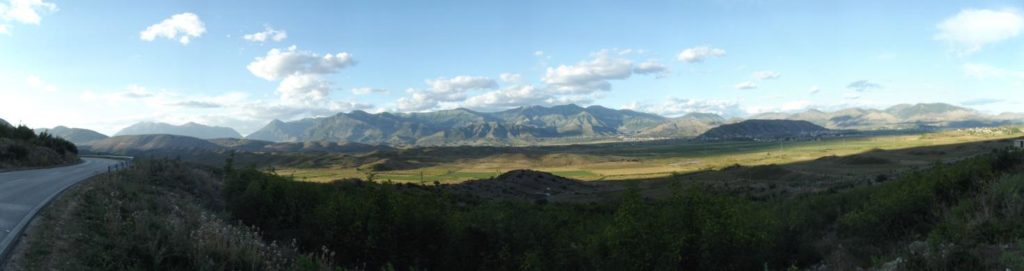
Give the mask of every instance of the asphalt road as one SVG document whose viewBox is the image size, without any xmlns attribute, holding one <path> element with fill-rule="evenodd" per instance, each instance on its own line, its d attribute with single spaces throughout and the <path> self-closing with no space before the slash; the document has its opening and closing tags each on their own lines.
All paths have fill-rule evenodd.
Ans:
<svg viewBox="0 0 1024 271">
<path fill-rule="evenodd" d="M 65 167 L 5 172 L 0 173 L 0 262 L 4 262 L 4 257 L 13 244 L 17 236 L 36 213 L 53 198 L 62 191 L 74 184 L 100 173 L 106 172 L 110 166 L 122 163 L 122 160 L 115 160 L 99 158 L 82 158 L 83 162 L 79 164 Z"/>
</svg>

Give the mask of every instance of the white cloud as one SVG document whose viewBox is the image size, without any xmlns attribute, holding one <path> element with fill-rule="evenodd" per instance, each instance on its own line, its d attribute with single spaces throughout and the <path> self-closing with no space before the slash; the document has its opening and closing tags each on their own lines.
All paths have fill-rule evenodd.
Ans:
<svg viewBox="0 0 1024 271">
<path fill-rule="evenodd" d="M 9 29 L 11 27 L 5 24 L 0 24 L 0 34 L 10 35 L 11 34 Z"/>
<path fill-rule="evenodd" d="M 722 49 L 704 46 L 699 47 L 689 48 L 679 53 L 677 57 L 679 61 L 684 61 L 690 63 L 696 63 L 701 62 L 710 57 L 723 57 L 726 55 L 726 51 Z"/>
<path fill-rule="evenodd" d="M 497 82 L 490 78 L 477 76 L 470 76 L 462 75 L 449 78 L 441 78 L 426 80 L 425 82 L 430 88 L 426 90 L 408 89 L 406 91 L 410 96 L 400 98 L 396 104 L 398 111 L 422 111 L 436 109 L 444 103 L 463 102 L 467 97 L 467 92 L 471 90 L 482 90 L 495 89 L 498 87 Z"/>
<path fill-rule="evenodd" d="M 757 86 L 754 82 L 750 81 L 744 81 L 746 82 L 742 82 L 735 85 L 735 88 L 738 89 L 744 90 L 745 89 L 753 89 L 757 88 Z"/>
<path fill-rule="evenodd" d="M 286 77 L 282 80 L 277 89 L 282 101 L 300 104 L 314 102 L 322 102 L 326 100 L 333 88 L 330 81 L 323 79 L 320 75 L 312 74 L 294 74 Z"/>
<path fill-rule="evenodd" d="M 545 103 L 554 97 L 537 88 L 532 85 L 523 85 L 521 86 L 515 86 L 498 90 L 487 92 L 480 95 L 467 98 L 463 105 L 469 108 L 493 110 L 496 109 L 504 109 L 527 105 L 532 105 Z"/>
<path fill-rule="evenodd" d="M 545 55 L 546 54 L 542 51 L 538 50 L 538 51 L 533 52 L 533 55 L 539 57 L 541 57 Z"/>
<path fill-rule="evenodd" d="M 858 92 L 846 92 L 848 93 L 844 93 L 843 98 L 849 100 L 857 100 L 861 98 L 862 98 L 862 94 Z"/>
<path fill-rule="evenodd" d="M 808 91 L 809 91 L 810 94 L 816 94 L 820 92 L 821 91 L 820 87 L 816 86 L 811 86 Z"/>
<path fill-rule="evenodd" d="M 867 80 L 860 80 L 852 82 L 846 87 L 853 90 L 854 90 L 858 92 L 863 92 L 867 90 L 874 89 L 879 89 L 883 87 L 880 84 L 874 83 Z"/>
<path fill-rule="evenodd" d="M 439 104 L 438 100 L 431 97 L 428 92 L 421 91 L 419 90 L 409 89 L 405 92 L 410 93 L 410 96 L 400 98 L 396 103 L 398 110 L 406 112 L 424 111 L 436 108 Z"/>
<path fill-rule="evenodd" d="M 268 80 L 277 80 L 295 74 L 319 74 L 321 75 L 335 73 L 342 69 L 350 66 L 356 63 L 349 53 L 343 52 L 333 54 L 318 55 L 314 53 L 302 51 L 298 51 L 296 46 L 291 46 L 286 50 L 272 49 L 263 57 L 257 57 L 254 61 L 247 65 L 247 69 L 255 76 Z"/>
<path fill-rule="evenodd" d="M 781 74 L 777 72 L 771 71 L 757 71 L 752 74 L 752 77 L 757 80 L 761 81 L 775 79 L 781 77 Z"/>
<path fill-rule="evenodd" d="M 374 88 L 368 87 L 361 87 L 359 88 L 355 88 L 351 89 L 351 92 L 356 95 L 366 95 L 376 93 L 386 93 L 389 91 L 385 89 Z"/>
<path fill-rule="evenodd" d="M 269 81 L 281 80 L 277 90 L 282 101 L 291 104 L 318 104 L 326 102 L 329 95 L 334 88 L 332 83 L 324 77 L 333 74 L 356 63 L 350 54 L 344 52 L 333 54 L 320 55 L 310 52 L 298 51 L 296 46 L 291 46 L 285 51 L 277 49 L 271 49 L 265 56 L 255 58 L 246 68 L 254 75 Z"/>
<path fill-rule="evenodd" d="M 40 12 L 54 12 L 58 10 L 57 5 L 53 3 L 49 3 L 42 0 L 10 0 L 8 4 L 0 3 L 0 20 L 7 21 L 12 21 L 20 23 L 38 25 L 41 21 L 41 17 Z M 7 27 L 5 24 L 0 32 L 6 31 Z"/>
<path fill-rule="evenodd" d="M 463 76 L 465 75 L 448 78 L 439 78 L 430 80 L 426 80 L 426 84 L 428 84 L 433 92 L 441 94 L 451 94 L 460 93 L 468 90 L 477 89 L 492 89 L 497 88 L 497 83 L 491 78 L 475 76 Z"/>
<path fill-rule="evenodd" d="M 782 105 L 779 109 L 782 111 L 795 111 L 804 110 L 810 108 L 812 104 L 811 101 L 807 100 L 799 100 L 797 101 L 789 102 Z"/>
<path fill-rule="evenodd" d="M 243 39 L 254 42 L 264 42 L 270 40 L 277 42 L 284 41 L 287 37 L 287 32 L 283 30 L 277 30 L 267 26 L 264 31 L 244 35 Z"/>
<path fill-rule="evenodd" d="M 652 60 L 638 64 L 634 67 L 634 72 L 638 74 L 655 74 L 659 77 L 663 77 L 668 71 L 667 67 L 655 61 Z"/>
<path fill-rule="evenodd" d="M 1024 71 L 1017 71 L 1004 69 L 984 64 L 968 63 L 963 66 L 964 72 L 969 76 L 982 79 L 997 78 L 1024 79 Z"/>
<path fill-rule="evenodd" d="M 502 82 L 509 83 L 518 83 L 522 81 L 522 78 L 520 74 L 507 73 L 503 73 L 498 77 L 500 78 Z"/>
<path fill-rule="evenodd" d="M 656 114 L 669 117 L 675 117 L 684 115 L 688 113 L 700 112 L 701 113 L 712 113 L 720 115 L 724 117 L 735 117 L 742 116 L 746 113 L 736 102 L 721 100 L 704 100 L 669 97 L 663 102 L 650 104 L 635 102 L 625 105 L 623 109 L 627 109 Z"/>
<path fill-rule="evenodd" d="M 140 39 L 147 41 L 152 41 L 159 37 L 175 40 L 176 39 L 182 44 L 187 45 L 193 38 L 197 38 L 206 32 L 205 25 L 196 14 L 188 12 L 176 14 L 168 18 L 157 24 L 152 25 L 148 27 L 140 33 Z"/>
<path fill-rule="evenodd" d="M 41 91 L 46 92 L 55 92 L 59 89 L 55 85 L 48 83 L 44 81 L 38 77 L 33 75 L 26 78 L 26 83 L 30 88 Z"/>
<path fill-rule="evenodd" d="M 960 54 L 970 54 L 978 51 L 986 45 L 1015 37 L 1024 29 L 1024 17 L 1016 10 L 1009 9 L 999 10 L 975 9 L 965 9 L 952 17 L 948 18 L 936 26 L 939 32 L 933 37 L 937 40 L 947 42 Z"/>
<path fill-rule="evenodd" d="M 610 80 L 622 80 L 630 77 L 633 72 L 633 62 L 623 59 L 610 57 L 606 52 L 598 52 L 591 60 L 578 63 L 574 65 L 563 65 L 553 68 L 549 67 L 542 81 L 548 84 L 553 91 L 566 94 L 587 94 L 599 91 L 607 91 L 611 89 Z"/>
</svg>

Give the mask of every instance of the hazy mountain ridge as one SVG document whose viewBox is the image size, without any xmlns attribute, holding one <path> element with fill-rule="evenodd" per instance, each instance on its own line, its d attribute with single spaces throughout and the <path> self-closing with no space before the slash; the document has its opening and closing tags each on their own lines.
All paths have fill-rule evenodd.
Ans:
<svg viewBox="0 0 1024 271">
<path fill-rule="evenodd" d="M 205 139 L 222 138 L 243 138 L 240 134 L 232 128 L 215 126 L 209 126 L 191 122 L 181 125 L 175 125 L 158 122 L 139 122 L 123 129 L 116 133 L 115 136 L 134 135 L 156 135 L 161 134 L 187 136 L 192 137 Z"/>
<path fill-rule="evenodd" d="M 63 126 L 57 126 L 51 129 L 41 128 L 35 129 L 36 134 L 37 133 L 45 132 L 58 137 L 63 138 L 77 145 L 86 145 L 92 142 L 108 138 L 106 135 L 92 130 L 80 128 L 71 128 Z"/>
<path fill-rule="evenodd" d="M 595 106 L 585 108 L 570 104 L 550 107 L 532 106 L 491 113 L 478 112 L 463 108 L 421 113 L 382 113 L 372 114 L 358 110 L 322 118 L 305 119 L 293 122 L 274 121 L 245 138 L 252 139 L 287 142 L 302 141 L 340 141 L 373 144 L 407 145 L 526 144 L 538 139 L 570 137 L 595 138 L 610 137 L 626 134 L 636 134 L 661 124 L 666 118 L 651 114 L 625 110 L 618 110 Z"/>
<path fill-rule="evenodd" d="M 0 119 L 0 126 L 11 126 L 8 122 L 3 119 Z"/>
<path fill-rule="evenodd" d="M 987 126 L 1007 124 L 1024 120 L 1024 115 L 1011 113 L 1004 113 L 996 116 L 986 115 L 975 110 L 943 103 L 920 103 L 918 104 L 899 104 L 881 110 L 875 109 L 850 108 L 829 112 L 812 109 L 797 113 L 782 113 L 776 112 L 764 113 L 753 116 L 749 119 L 769 119 L 802 120 L 811 122 L 829 129 L 855 129 L 860 130 L 903 129 L 946 127 L 953 128 L 963 126 Z"/>
</svg>

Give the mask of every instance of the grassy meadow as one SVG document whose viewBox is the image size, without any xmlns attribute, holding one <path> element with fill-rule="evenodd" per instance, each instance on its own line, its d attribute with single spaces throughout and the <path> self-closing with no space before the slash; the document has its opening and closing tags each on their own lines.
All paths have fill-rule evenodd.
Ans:
<svg viewBox="0 0 1024 271">
<path fill-rule="evenodd" d="M 660 178 L 673 175 L 725 168 L 734 165 L 750 166 L 794 163 L 812 161 L 825 157 L 853 155 L 885 150 L 906 150 L 925 147 L 935 147 L 941 150 L 925 154 L 909 152 L 887 152 L 886 157 L 894 162 L 886 165 L 873 165 L 873 169 L 889 171 L 916 166 L 925 166 L 937 160 L 958 159 L 1009 144 L 1000 140 L 1024 136 L 1018 128 L 992 128 L 991 132 L 964 130 L 911 134 L 869 134 L 812 141 L 770 142 L 707 142 L 683 140 L 538 147 L 531 151 L 506 152 L 501 149 L 487 149 L 470 159 L 460 155 L 465 149 L 457 148 L 432 153 L 390 158 L 418 162 L 414 168 L 372 172 L 374 179 L 405 183 L 456 183 L 468 180 L 490 178 L 513 169 L 531 169 L 580 180 L 620 180 Z M 368 178 L 368 172 L 352 166 L 331 166 L 312 168 L 277 168 L 276 173 L 305 181 L 322 182 L 350 178 Z M 811 166 L 800 170 L 831 175 L 851 174 L 857 172 L 840 172 L 847 168 L 824 168 Z M 945 150 L 942 146 L 958 146 Z"/>
</svg>

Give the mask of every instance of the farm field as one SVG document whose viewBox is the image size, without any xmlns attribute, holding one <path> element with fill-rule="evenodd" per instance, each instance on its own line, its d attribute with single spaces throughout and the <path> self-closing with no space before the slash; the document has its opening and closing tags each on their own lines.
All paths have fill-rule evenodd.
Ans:
<svg viewBox="0 0 1024 271">
<path fill-rule="evenodd" d="M 1012 128 L 1004 128 L 995 133 L 979 133 L 967 131 L 950 131 L 916 134 L 880 135 L 866 135 L 810 141 L 776 142 L 706 142 L 677 140 L 671 141 L 600 144 L 526 148 L 430 148 L 409 150 L 396 155 L 388 155 L 387 159 L 405 162 L 405 169 L 371 171 L 375 180 L 388 180 L 401 183 L 457 183 L 468 180 L 490 178 L 511 170 L 526 169 L 548 172 L 559 176 L 588 181 L 605 181 L 664 178 L 669 176 L 721 169 L 734 166 L 788 165 L 787 169 L 811 175 L 838 176 L 891 173 L 944 160 L 954 160 L 1003 147 L 1010 143 L 999 141 L 1024 135 Z M 332 166 L 316 168 L 287 168 L 275 169 L 278 174 L 294 177 L 299 180 L 322 182 L 348 178 L 367 178 L 370 171 L 353 167 Z M 848 161 L 854 165 L 821 166 L 831 157 L 843 157 L 852 155 L 883 156 L 884 161 Z M 927 148 L 927 151 L 911 151 L 916 148 Z M 798 163 L 816 160 L 823 160 L 815 163 Z"/>
</svg>

